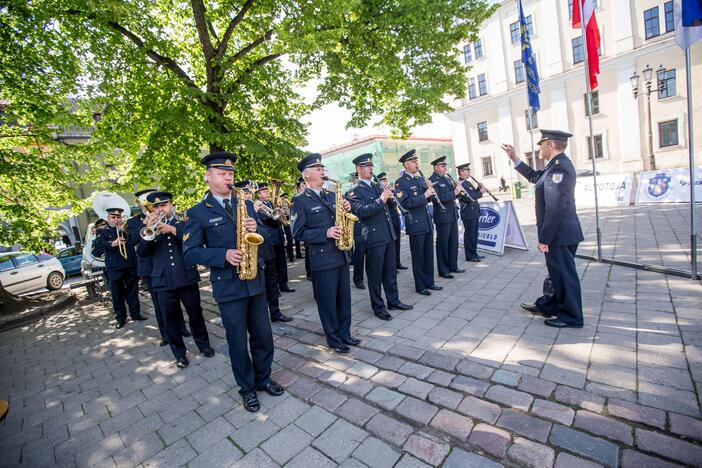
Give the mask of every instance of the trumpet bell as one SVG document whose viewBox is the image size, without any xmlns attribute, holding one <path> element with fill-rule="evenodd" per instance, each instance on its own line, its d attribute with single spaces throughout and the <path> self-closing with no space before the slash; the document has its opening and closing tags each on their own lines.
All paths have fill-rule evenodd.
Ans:
<svg viewBox="0 0 702 468">
<path fill-rule="evenodd" d="M 141 238 L 147 241 L 153 241 L 156 237 L 156 231 L 148 227 L 145 227 L 141 229 L 139 233 Z"/>
<path fill-rule="evenodd" d="M 128 217 L 131 212 L 131 207 L 125 199 L 115 193 L 109 192 L 97 192 L 93 194 L 93 199 L 92 203 L 93 209 L 98 217 L 107 221 L 108 217 L 107 209 L 114 208 L 121 208 L 123 211 L 123 216 Z"/>
</svg>

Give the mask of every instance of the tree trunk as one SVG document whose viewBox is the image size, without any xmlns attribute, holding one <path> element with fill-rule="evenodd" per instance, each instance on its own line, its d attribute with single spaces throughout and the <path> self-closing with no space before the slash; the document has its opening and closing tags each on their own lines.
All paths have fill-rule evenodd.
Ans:
<svg viewBox="0 0 702 468">
<path fill-rule="evenodd" d="M 26 298 L 15 295 L 9 292 L 0 283 L 0 314 L 8 314 L 20 311 L 35 303 L 35 299 Z"/>
</svg>

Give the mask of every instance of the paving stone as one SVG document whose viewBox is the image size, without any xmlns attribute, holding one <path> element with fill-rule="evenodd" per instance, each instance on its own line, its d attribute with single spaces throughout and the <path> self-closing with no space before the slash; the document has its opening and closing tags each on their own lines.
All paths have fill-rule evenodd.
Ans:
<svg viewBox="0 0 702 468">
<path fill-rule="evenodd" d="M 454 374 L 439 370 L 435 370 L 431 375 L 427 377 L 427 381 L 431 383 L 443 386 L 449 386 L 454 377 Z"/>
<path fill-rule="evenodd" d="M 507 451 L 507 457 L 516 463 L 520 466 L 532 468 L 550 468 L 553 464 L 555 456 L 554 450 L 550 447 L 521 438 L 516 438 L 514 442 Z"/>
<path fill-rule="evenodd" d="M 232 466 L 234 468 L 276 468 L 280 466 L 272 460 L 263 450 L 257 448 L 250 452 L 241 459 L 235 462 Z"/>
<path fill-rule="evenodd" d="M 293 384 L 293 383 L 300 378 L 294 373 L 284 369 L 282 369 L 272 374 L 271 378 L 276 382 L 282 386 L 286 388 Z"/>
<path fill-rule="evenodd" d="M 142 463 L 144 467 L 159 467 L 180 466 L 185 464 L 197 456 L 197 454 L 184 438 L 163 450 L 148 460 Z"/>
<path fill-rule="evenodd" d="M 625 449 L 622 454 L 621 468 L 670 468 L 681 467 L 682 465 L 671 463 L 630 449 Z"/>
<path fill-rule="evenodd" d="M 339 416 L 357 425 L 362 426 L 376 414 L 378 410 L 356 399 L 350 398 L 334 412 Z"/>
<path fill-rule="evenodd" d="M 353 394 L 357 396 L 362 397 L 372 390 L 374 388 L 373 384 L 365 380 L 358 377 L 351 377 L 339 386 L 339 390 Z"/>
<path fill-rule="evenodd" d="M 401 447 L 413 431 L 412 427 L 406 424 L 388 417 L 382 414 L 376 414 L 365 426 L 366 429 L 382 439 L 395 445 Z"/>
<path fill-rule="evenodd" d="M 502 411 L 502 410 L 498 405 L 470 396 L 466 396 L 457 409 L 457 411 L 463 414 L 486 421 L 493 424 L 496 422 Z"/>
<path fill-rule="evenodd" d="M 434 386 L 428 383 L 418 380 L 414 378 L 410 377 L 403 384 L 399 386 L 398 390 L 403 393 L 415 396 L 421 399 L 425 399 L 434 387 Z"/>
<path fill-rule="evenodd" d="M 340 468 L 367 468 L 367 466 L 363 463 L 354 458 L 350 457 L 349 457 L 342 463 L 334 466 L 338 466 Z"/>
<path fill-rule="evenodd" d="M 443 468 L 499 468 L 504 466 L 487 458 L 474 453 L 468 452 L 454 447 L 443 465 Z"/>
<path fill-rule="evenodd" d="M 698 440 L 698 441 L 702 441 L 702 420 L 691 418 L 690 417 L 674 413 L 669 413 L 671 426 L 671 432 Z"/>
<path fill-rule="evenodd" d="M 325 371 L 325 367 L 317 363 L 312 361 L 308 361 L 297 369 L 299 372 L 304 374 L 310 377 L 315 378 Z"/>
<path fill-rule="evenodd" d="M 533 401 L 533 397 L 527 393 L 514 390 L 500 385 L 490 387 L 484 397 L 527 412 Z"/>
<path fill-rule="evenodd" d="M 264 416 L 259 414 L 253 420 L 231 434 L 231 439 L 242 449 L 246 452 L 249 452 L 256 448 L 260 443 L 267 439 L 280 430 L 278 426 L 271 422 Z"/>
<path fill-rule="evenodd" d="M 146 436 L 153 433 L 166 424 L 158 414 L 153 414 L 136 422 L 119 432 L 121 438 L 127 446 L 132 445 Z"/>
<path fill-rule="evenodd" d="M 188 435 L 187 439 L 190 444 L 198 453 L 202 453 L 221 440 L 225 438 L 236 429 L 226 420 L 221 416 Z"/>
<path fill-rule="evenodd" d="M 511 441 L 510 433 L 487 424 L 481 423 L 474 427 L 471 435 L 469 439 L 469 442 L 481 448 L 491 455 L 500 458 L 504 457 L 508 446 Z"/>
<path fill-rule="evenodd" d="M 439 466 L 450 451 L 450 445 L 426 434 L 412 434 L 402 448 L 404 450 L 421 460 L 433 466 Z"/>
<path fill-rule="evenodd" d="M 639 393 L 639 403 L 648 406 L 652 406 L 661 409 L 684 414 L 695 417 L 700 417 L 700 410 L 695 393 L 678 389 L 672 387 L 657 385 L 652 383 L 640 381 L 638 389 Z"/>
<path fill-rule="evenodd" d="M 572 387 L 583 388 L 586 382 L 586 370 L 581 368 L 565 368 L 560 365 L 556 365 L 552 363 L 547 362 L 542 368 L 539 376 L 543 379 L 549 380 L 554 382 Z"/>
<path fill-rule="evenodd" d="M 318 381 L 322 382 L 334 387 L 338 387 L 347 380 L 346 374 L 340 371 L 331 369 L 327 369 L 321 374 L 317 378 Z"/>
<path fill-rule="evenodd" d="M 175 421 L 160 428 L 158 432 L 166 445 L 171 445 L 176 441 L 188 435 L 204 425 L 205 423 L 196 413 L 190 412 L 182 416 Z"/>
<path fill-rule="evenodd" d="M 315 437 L 319 435 L 338 418 L 319 406 L 313 406 L 305 413 L 298 418 L 295 422 L 295 424 L 309 434 Z"/>
<path fill-rule="evenodd" d="M 373 376 L 371 380 L 386 387 L 392 388 L 396 388 L 400 386 L 407 378 L 407 377 L 393 371 L 384 370 L 379 372 Z"/>
<path fill-rule="evenodd" d="M 243 457 L 243 453 L 228 439 L 224 439 L 207 450 L 188 463 L 189 468 L 208 468 L 218 466 L 230 466 Z"/>
<path fill-rule="evenodd" d="M 320 391 L 323 387 L 317 383 L 309 379 L 305 378 L 300 378 L 286 388 L 288 391 L 295 395 L 304 400 L 308 400 L 315 394 Z"/>
<path fill-rule="evenodd" d="M 401 454 L 397 452 L 387 444 L 376 438 L 372 437 L 368 437 L 353 453 L 353 457 L 370 467 L 384 468 L 394 466 Z"/>
<path fill-rule="evenodd" d="M 425 379 L 433 372 L 432 368 L 419 364 L 411 362 L 405 362 L 397 371 L 403 374 L 414 377 L 421 380 Z"/>
<path fill-rule="evenodd" d="M 196 409 L 196 412 L 207 422 L 211 421 L 225 414 L 238 403 L 232 398 L 226 394 L 222 394 L 209 399 L 201 406 Z"/>
<path fill-rule="evenodd" d="M 546 400 L 537 399 L 532 406 L 531 412 L 536 415 L 568 426 L 572 424 L 575 415 L 575 411 L 568 407 Z"/>
<path fill-rule="evenodd" d="M 99 464 L 115 466 L 111 459 L 105 463 L 105 461 L 108 457 L 124 448 L 124 444 L 118 434 L 113 434 L 95 443 L 83 448 L 75 454 L 75 459 L 78 466 L 94 466 Z"/>
<path fill-rule="evenodd" d="M 636 446 L 645 451 L 654 453 L 686 464 L 695 465 L 699 464 L 702 459 L 702 447 L 694 444 L 665 435 L 651 431 L 636 428 Z"/>
<path fill-rule="evenodd" d="M 346 401 L 347 397 L 339 393 L 329 389 L 323 389 L 312 397 L 310 401 L 314 404 L 318 405 L 325 409 L 329 411 L 333 411 Z"/>
<path fill-rule="evenodd" d="M 458 363 L 456 367 L 456 371 L 462 374 L 482 379 L 488 379 L 493 374 L 494 370 L 493 368 L 471 361 L 467 360 L 463 360 Z"/>
<path fill-rule="evenodd" d="M 375 403 L 383 408 L 387 410 L 394 410 L 405 398 L 405 396 L 395 391 L 380 386 L 375 388 L 364 397 L 370 401 Z"/>
<path fill-rule="evenodd" d="M 524 375 L 519 384 L 518 389 L 530 393 L 546 398 L 549 398 L 556 387 L 555 383 L 532 376 Z"/>
<path fill-rule="evenodd" d="M 153 432 L 143 437 L 129 442 L 125 442 L 126 447 L 113 455 L 113 459 L 118 467 L 131 467 L 139 465 L 145 460 L 151 457 L 162 450 L 164 446 L 162 441 L 155 432 Z"/>
<path fill-rule="evenodd" d="M 557 446 L 599 462 L 607 466 L 617 466 L 619 453 L 619 448 L 615 445 L 602 439 L 596 438 L 579 431 L 574 430 L 560 425 L 555 425 L 551 431 L 550 444 Z"/>
<path fill-rule="evenodd" d="M 463 398 L 461 394 L 441 387 L 434 387 L 431 391 L 428 396 L 428 400 L 431 402 L 444 407 L 452 409 L 456 409 L 462 400 Z"/>
<path fill-rule="evenodd" d="M 560 452 L 557 458 L 555 466 L 557 468 L 601 468 L 603 465 L 587 460 L 583 458 L 577 457 L 564 452 Z"/>
<path fill-rule="evenodd" d="M 497 425 L 508 429 L 523 436 L 542 442 L 546 442 L 551 428 L 551 423 L 515 410 L 505 409 L 499 419 Z"/>
<path fill-rule="evenodd" d="M 285 427 L 308 410 L 310 406 L 293 397 L 287 397 L 280 403 L 270 410 L 266 412 L 267 419 L 280 427 Z M 276 397 L 280 399 L 284 397 Z"/>
<path fill-rule="evenodd" d="M 241 403 L 233 408 L 230 412 L 226 413 L 224 416 L 234 427 L 238 429 L 242 427 L 256 418 L 257 414 L 245 410 Z"/>
<path fill-rule="evenodd" d="M 286 464 L 286 468 L 332 468 L 338 465 L 325 456 L 320 452 L 310 447 L 306 447 L 303 451 L 296 455 L 291 461 Z"/>
<path fill-rule="evenodd" d="M 424 353 L 419 360 L 420 363 L 428 366 L 447 371 L 453 371 L 458 363 L 459 359 L 455 357 L 439 353 Z"/>
<path fill-rule="evenodd" d="M 478 397 L 482 397 L 490 386 L 488 383 L 483 381 L 461 375 L 455 377 L 453 381 L 451 382 L 450 387 L 458 390 L 464 392 L 474 395 Z"/>
<path fill-rule="evenodd" d="M 263 443 L 260 447 L 274 460 L 278 463 L 284 464 L 308 446 L 313 439 L 313 437 L 295 425 L 289 425 Z"/>
<path fill-rule="evenodd" d="M 390 353 L 406 359 L 414 360 L 418 360 L 426 351 L 413 347 L 398 343 L 397 343 L 388 350 L 389 354 Z"/>
<path fill-rule="evenodd" d="M 383 354 L 373 351 L 366 349 L 360 348 L 356 348 L 356 350 L 353 354 L 353 358 L 372 364 L 378 361 L 383 355 Z"/>
<path fill-rule="evenodd" d="M 374 364 L 380 368 L 395 371 L 401 367 L 406 361 L 397 357 L 386 355 L 380 359 L 374 363 Z"/>
<path fill-rule="evenodd" d="M 349 374 L 352 374 L 367 380 L 369 379 L 380 370 L 376 367 L 371 365 L 363 362 L 357 362 L 345 371 Z"/>
<path fill-rule="evenodd" d="M 352 425 L 343 420 L 337 420 L 332 425 L 313 441 L 312 445 L 327 456 L 340 463 L 350 455 L 367 435 L 367 432 Z"/>
<path fill-rule="evenodd" d="M 605 400 L 600 396 L 581 390 L 570 387 L 559 385 L 556 389 L 554 396 L 557 401 L 571 405 L 578 406 L 597 413 L 602 413 Z"/>
<path fill-rule="evenodd" d="M 644 424 L 662 429 L 665 429 L 666 417 L 665 412 L 658 409 L 643 406 L 633 403 L 625 401 L 613 399 L 609 399 L 607 403 L 607 411 L 613 416 Z"/>
<path fill-rule="evenodd" d="M 395 411 L 400 415 L 404 417 L 423 424 L 428 424 L 436 413 L 437 413 L 438 409 L 437 407 L 415 398 L 411 397 L 406 397 L 397 407 Z"/>
<path fill-rule="evenodd" d="M 498 369 L 500 370 L 495 371 L 491 378 L 492 382 L 498 383 L 509 386 L 516 387 L 519 383 L 521 379 L 522 375 L 515 372 L 509 371 L 502 369 Z"/>
<path fill-rule="evenodd" d="M 405 453 L 397 464 L 396 464 L 394 468 L 432 468 L 427 464 L 414 457 L 407 453 Z"/>
<path fill-rule="evenodd" d="M 574 426 L 595 434 L 603 436 L 613 440 L 619 441 L 629 445 L 633 445 L 632 428 L 628 425 L 619 421 L 584 410 L 579 410 L 576 414 Z"/>
<path fill-rule="evenodd" d="M 469 418 L 445 409 L 441 409 L 431 421 L 431 426 L 436 428 L 453 436 L 462 441 L 466 441 L 473 427 L 473 421 Z"/>
</svg>

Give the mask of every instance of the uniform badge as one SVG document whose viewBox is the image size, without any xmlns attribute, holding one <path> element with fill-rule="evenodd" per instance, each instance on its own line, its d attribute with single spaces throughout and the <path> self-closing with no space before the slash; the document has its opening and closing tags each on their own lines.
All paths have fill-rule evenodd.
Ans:
<svg viewBox="0 0 702 468">
<path fill-rule="evenodd" d="M 355 194 L 354 193 L 353 191 L 349 191 L 347 196 L 351 197 Z"/>
<path fill-rule="evenodd" d="M 185 233 L 183 237 L 183 241 L 187 241 L 189 239 L 190 235 L 190 233 L 188 232 L 186 233 Z"/>
<path fill-rule="evenodd" d="M 397 193 L 396 191 L 396 195 L 398 198 L 402 198 L 403 194 L 402 191 L 398 191 Z"/>
<path fill-rule="evenodd" d="M 559 174 L 554 174 L 552 175 L 552 179 L 553 183 L 557 184 L 561 182 L 563 179 L 563 174 Z"/>
</svg>

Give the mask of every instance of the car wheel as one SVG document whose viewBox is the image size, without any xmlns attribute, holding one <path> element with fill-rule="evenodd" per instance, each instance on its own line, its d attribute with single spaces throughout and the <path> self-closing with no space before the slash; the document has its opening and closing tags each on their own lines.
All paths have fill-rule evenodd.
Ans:
<svg viewBox="0 0 702 468">
<path fill-rule="evenodd" d="M 60 272 L 51 272 L 47 278 L 47 289 L 52 290 L 56 290 L 60 289 L 63 285 L 64 279 Z"/>
</svg>

